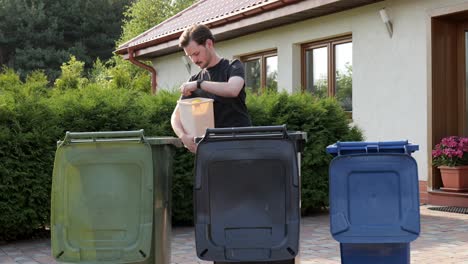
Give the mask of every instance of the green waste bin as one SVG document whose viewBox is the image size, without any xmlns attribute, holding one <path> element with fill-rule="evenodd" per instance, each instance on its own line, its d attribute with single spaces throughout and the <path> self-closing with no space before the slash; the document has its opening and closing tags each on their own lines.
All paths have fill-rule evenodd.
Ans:
<svg viewBox="0 0 468 264">
<path fill-rule="evenodd" d="M 170 260 L 171 223 L 170 218 L 170 182 L 172 175 L 172 160 L 174 153 L 174 147 L 182 147 L 181 143 L 178 139 L 170 137 L 144 138 L 143 130 L 138 131 L 112 132 L 95 132 L 67 133 L 64 140 L 58 142 L 54 165 L 52 189 L 51 216 L 52 255 L 60 263 L 97 263 L 168 264 Z"/>
</svg>

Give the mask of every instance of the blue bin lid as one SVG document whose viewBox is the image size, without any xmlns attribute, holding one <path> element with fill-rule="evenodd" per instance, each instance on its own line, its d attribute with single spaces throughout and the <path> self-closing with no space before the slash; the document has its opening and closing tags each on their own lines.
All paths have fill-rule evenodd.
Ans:
<svg viewBox="0 0 468 264">
<path fill-rule="evenodd" d="M 356 154 L 361 153 L 403 153 L 410 154 L 418 150 L 420 146 L 409 143 L 406 139 L 401 141 L 396 141 L 374 142 L 338 142 L 326 148 L 327 152 L 335 156 L 344 155 Z"/>
<path fill-rule="evenodd" d="M 330 164 L 330 230 L 334 239 L 342 243 L 407 243 L 414 240 L 419 236 L 420 230 L 419 197 L 417 164 L 413 157 L 407 154 L 389 153 L 374 153 L 372 154 L 363 154 L 343 155 L 335 157 Z"/>
</svg>

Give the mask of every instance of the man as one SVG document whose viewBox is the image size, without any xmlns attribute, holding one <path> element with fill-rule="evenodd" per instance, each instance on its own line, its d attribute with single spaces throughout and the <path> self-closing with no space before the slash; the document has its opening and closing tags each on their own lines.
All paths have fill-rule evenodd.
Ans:
<svg viewBox="0 0 468 264">
<path fill-rule="evenodd" d="M 183 48 L 186 54 L 191 60 L 195 64 L 199 66 L 201 70 L 198 74 L 194 75 L 180 87 L 181 99 L 201 97 L 214 99 L 214 111 L 215 127 L 238 127 L 251 126 L 250 117 L 247 110 L 245 102 L 246 95 L 245 91 L 244 70 L 242 63 L 238 60 L 230 61 L 221 57 L 217 54 L 214 46 L 215 40 L 209 28 L 203 25 L 194 25 L 183 32 L 179 39 L 179 46 Z M 191 152 L 195 153 L 197 145 L 194 142 L 194 135 L 188 135 L 184 129 L 180 120 L 180 116 L 178 106 L 176 106 L 171 118 L 171 123 L 174 131 L 184 144 Z"/>
</svg>

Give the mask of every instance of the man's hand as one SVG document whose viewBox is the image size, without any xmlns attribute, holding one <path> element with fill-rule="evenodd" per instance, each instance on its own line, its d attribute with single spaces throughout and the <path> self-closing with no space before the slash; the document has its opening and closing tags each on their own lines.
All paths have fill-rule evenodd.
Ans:
<svg viewBox="0 0 468 264">
<path fill-rule="evenodd" d="M 195 153 L 196 153 L 197 148 L 197 144 L 194 142 L 194 138 L 195 137 L 184 134 L 180 138 L 184 145 L 190 152 Z"/>
<path fill-rule="evenodd" d="M 197 82 L 195 81 L 191 81 L 193 82 L 186 82 L 181 85 L 180 90 L 181 94 L 184 96 L 190 96 L 192 92 L 196 90 L 197 88 Z"/>
</svg>

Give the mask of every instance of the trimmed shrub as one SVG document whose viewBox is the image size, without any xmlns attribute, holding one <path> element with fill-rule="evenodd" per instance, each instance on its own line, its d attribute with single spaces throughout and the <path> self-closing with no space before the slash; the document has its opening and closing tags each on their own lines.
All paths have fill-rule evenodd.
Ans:
<svg viewBox="0 0 468 264">
<path fill-rule="evenodd" d="M 253 125 L 276 125 L 287 124 L 288 130 L 295 131 L 302 131 L 307 133 L 308 138 L 301 161 L 301 194 L 303 214 L 328 206 L 328 167 L 332 157 L 326 153 L 326 146 L 334 143 L 338 141 L 357 141 L 362 140 L 362 134 L 357 127 L 349 127 L 349 119 L 336 100 L 330 98 L 318 99 L 308 94 L 297 94 L 289 95 L 285 93 L 271 93 L 262 95 L 256 97 L 252 96 L 248 96 L 248 108 L 252 115 Z"/>
<path fill-rule="evenodd" d="M 62 64 L 61 69 L 62 72 L 59 78 L 55 82 L 55 87 L 60 90 L 72 89 L 76 89 L 85 86 L 88 81 L 87 79 L 82 77 L 83 76 L 84 68 L 85 63 L 77 60 L 75 56 L 71 56 L 69 61 Z"/>
<path fill-rule="evenodd" d="M 51 177 L 54 157 L 56 140 L 59 134 L 58 121 L 55 114 L 49 107 L 46 100 L 17 93 L 0 94 L 0 240 L 8 240 L 31 235 L 36 229 L 49 223 Z"/>
<path fill-rule="evenodd" d="M 15 74 L 9 71 L 4 71 L 0 77 L 0 240 L 10 240 L 31 235 L 35 229 L 48 225 L 50 220 L 50 193 L 53 164 L 57 140 L 63 139 L 66 131 L 111 131 L 145 129 L 146 136 L 174 136 L 170 123 L 170 117 L 179 96 L 176 92 L 160 91 L 156 97 L 133 89 L 112 88 L 92 83 L 81 86 L 70 80 L 70 89 L 56 89 L 49 91 L 45 86 L 45 80 L 40 73 L 34 73 L 25 84 L 15 78 Z M 317 99 L 307 94 L 266 93 L 258 96 L 249 95 L 247 103 L 254 125 L 264 125 L 287 124 L 289 130 L 307 131 L 309 139 L 302 160 L 302 206 L 303 214 L 328 205 L 328 167 L 331 157 L 325 151 L 326 146 L 339 140 L 362 140 L 361 132 L 355 128 L 350 128 L 346 114 L 334 99 Z M 173 224 L 193 224 L 192 190 L 193 182 L 194 156 L 184 149 L 178 149 L 174 161 L 174 176 L 172 180 L 173 216 Z"/>
</svg>

